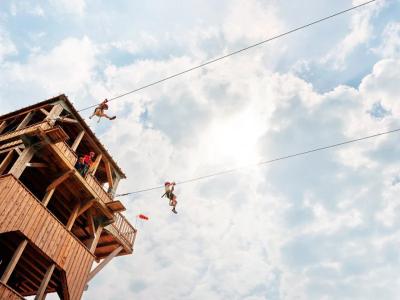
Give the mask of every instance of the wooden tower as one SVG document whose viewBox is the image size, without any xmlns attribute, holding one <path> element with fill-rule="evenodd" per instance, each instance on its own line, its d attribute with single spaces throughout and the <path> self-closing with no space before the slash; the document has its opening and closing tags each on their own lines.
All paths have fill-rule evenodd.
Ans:
<svg viewBox="0 0 400 300">
<path fill-rule="evenodd" d="M 35 299 L 44 299 L 46 294 L 56 292 L 60 299 L 80 299 L 89 280 L 116 255 L 132 254 L 136 230 L 121 213 L 125 208 L 114 196 L 120 179 L 126 178 L 124 174 L 75 109 L 65 95 L 61 95 L 0 117 L 0 299 L 21 299 L 25 296 L 35 295 Z M 78 157 L 95 151 L 93 163 L 87 173 L 80 173 L 75 167 Z M 94 261 L 100 263 L 92 270 Z"/>
</svg>

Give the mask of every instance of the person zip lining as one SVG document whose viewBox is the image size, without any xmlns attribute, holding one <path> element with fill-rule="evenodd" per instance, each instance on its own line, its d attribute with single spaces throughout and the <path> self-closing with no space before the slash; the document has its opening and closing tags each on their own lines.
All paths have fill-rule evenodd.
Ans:
<svg viewBox="0 0 400 300">
<path fill-rule="evenodd" d="M 177 202 L 177 198 L 175 194 L 173 193 L 174 189 L 174 186 L 177 184 L 174 182 L 165 182 L 164 186 L 165 188 L 165 192 L 161 197 L 162 199 L 165 195 L 169 200 L 169 205 L 173 207 L 172 210 L 173 213 L 177 214 L 176 208 Z"/>
<path fill-rule="evenodd" d="M 98 105 L 95 109 L 93 113 L 89 118 L 90 119 L 91 119 L 95 116 L 98 116 L 99 118 L 97 122 L 99 123 L 102 117 L 104 117 L 110 120 L 112 120 L 116 119 L 116 116 L 112 116 L 112 117 L 109 116 L 103 111 L 108 110 L 108 99 L 106 99 Z"/>
</svg>

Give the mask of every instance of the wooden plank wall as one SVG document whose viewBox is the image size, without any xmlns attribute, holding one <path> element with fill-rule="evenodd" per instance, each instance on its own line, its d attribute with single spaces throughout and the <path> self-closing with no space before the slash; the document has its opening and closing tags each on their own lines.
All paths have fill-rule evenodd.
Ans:
<svg viewBox="0 0 400 300">
<path fill-rule="evenodd" d="M 80 299 L 93 261 L 94 257 L 83 244 L 58 221 L 16 178 L 11 175 L 0 176 L 0 233 L 12 231 L 20 231 L 34 244 L 39 248 L 58 266 L 66 271 L 67 283 L 71 300 Z"/>
<path fill-rule="evenodd" d="M 69 162 L 72 166 L 74 166 L 78 159 L 76 154 L 74 152 L 66 143 L 62 141 L 54 144 L 61 152 L 64 156 Z"/>
<path fill-rule="evenodd" d="M 24 299 L 24 298 L 14 291 L 5 285 L 1 282 L 0 283 L 0 299 L 17 300 L 19 300 Z"/>
<path fill-rule="evenodd" d="M 103 202 L 103 203 L 107 203 L 112 202 L 112 200 L 109 195 L 105 192 L 103 188 L 97 180 L 92 174 L 88 173 L 85 178 L 86 178 L 86 181 L 91 188 L 93 189 L 98 196 Z"/>
</svg>

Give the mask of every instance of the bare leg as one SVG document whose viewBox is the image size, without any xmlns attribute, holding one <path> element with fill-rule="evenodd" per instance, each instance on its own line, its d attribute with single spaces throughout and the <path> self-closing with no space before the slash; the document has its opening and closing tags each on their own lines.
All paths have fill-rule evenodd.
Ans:
<svg viewBox="0 0 400 300">
<path fill-rule="evenodd" d="M 107 113 L 102 112 L 101 115 L 101 117 L 104 117 L 110 120 L 112 120 L 116 118 L 115 116 L 111 117 L 106 114 Z"/>
<path fill-rule="evenodd" d="M 176 207 L 177 204 L 176 197 L 174 194 L 173 197 L 170 201 L 170 206 L 173 206 L 172 211 L 173 212 L 176 214 L 177 214 Z"/>
</svg>

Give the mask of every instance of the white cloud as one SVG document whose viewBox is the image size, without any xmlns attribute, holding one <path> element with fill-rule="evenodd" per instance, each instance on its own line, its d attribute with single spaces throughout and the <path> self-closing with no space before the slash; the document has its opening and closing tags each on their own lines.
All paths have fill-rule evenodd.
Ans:
<svg viewBox="0 0 400 300">
<path fill-rule="evenodd" d="M 49 0 L 50 3 L 61 12 L 78 15 L 79 16 L 83 16 L 85 12 L 86 5 L 86 1 L 84 0 Z"/>
<path fill-rule="evenodd" d="M 241 43 L 239 44 L 248 43 L 246 44 L 258 42 L 281 32 L 284 27 L 281 20 L 277 17 L 276 7 L 270 3 L 266 3 L 255 0 L 242 1 L 244 0 L 234 0 L 229 6 L 229 10 L 227 15 L 225 18 L 223 26 L 223 32 L 226 39 L 229 43 Z"/>
<path fill-rule="evenodd" d="M 9 34 L 6 32 L 0 27 L 0 64 L 7 56 L 12 55 L 17 53 L 16 45 L 15 47 L 14 43 L 11 40 Z"/>
<path fill-rule="evenodd" d="M 400 53 L 400 23 L 396 22 L 389 22 L 391 23 L 387 24 L 383 32 L 383 39 L 382 37 L 383 43 L 376 49 L 374 49 L 375 51 L 383 56 L 388 58 L 399 57 Z"/>
<path fill-rule="evenodd" d="M 386 109 L 391 111 L 396 118 L 400 113 L 400 104 L 398 100 L 398 96 L 400 92 L 400 87 L 397 83 L 400 77 L 400 72 L 399 68 L 400 64 L 400 59 L 384 59 L 378 62 L 373 68 L 373 72 L 364 78 L 360 86 L 360 90 L 362 94 L 367 100 L 367 104 L 371 105 L 371 103 L 379 101 Z"/>
<path fill-rule="evenodd" d="M 364 276 L 379 261 L 366 259 L 372 255 L 379 255 L 384 249 L 370 246 L 369 240 L 374 241 L 373 228 L 393 224 L 395 206 L 387 204 L 377 207 L 383 195 L 378 187 L 381 180 L 378 170 L 388 166 L 371 153 L 377 152 L 388 143 L 395 145 L 389 137 L 318 154 L 309 158 L 300 158 L 269 167 L 267 172 L 258 169 L 184 186 L 178 186 L 179 213 L 177 217 L 166 216 L 167 207 L 156 192 L 141 196 L 128 205 L 133 214 L 144 211 L 151 216 L 152 222 L 144 224 L 142 237 L 138 239 L 136 255 L 146 260 L 126 265 L 133 272 L 129 276 L 136 283 L 133 288 L 121 287 L 123 294 L 140 298 L 198 299 L 206 295 L 209 299 L 266 297 L 270 291 L 276 298 L 331 299 L 347 297 L 364 298 L 382 288 L 371 284 L 381 276 L 389 276 L 396 270 L 383 264 L 374 275 Z M 132 102 L 132 112 L 120 119 L 104 136 L 119 161 L 127 161 L 128 174 L 142 174 L 123 186 L 127 190 L 162 183 L 162 179 L 184 179 L 209 173 L 237 163 L 235 155 L 238 145 L 223 145 L 230 132 L 223 127 L 231 127 L 233 137 L 237 133 L 240 145 L 240 131 L 258 132 L 256 148 L 267 158 L 302 150 L 311 142 L 318 146 L 365 135 L 390 125 L 373 118 L 367 112 L 371 93 L 388 93 L 388 98 L 394 97 L 397 91 L 386 88 L 379 76 L 388 72 L 393 63 L 378 62 L 370 75 L 366 76 L 359 89 L 341 86 L 326 94 L 317 94 L 308 83 L 292 75 L 265 73 L 257 60 L 244 69 L 236 68 L 241 59 L 230 61 L 211 72 L 190 75 L 188 79 L 173 81 L 114 105 L 119 110 Z M 153 61 L 139 62 L 127 67 L 110 69 L 109 75 L 114 86 L 129 88 L 129 78 L 139 82 L 153 70 L 160 72 L 176 68 L 178 62 L 186 64 L 186 60 L 172 59 L 163 63 Z M 221 145 L 211 135 L 221 129 Z M 396 288 L 395 282 L 388 280 L 394 287 L 385 292 L 389 297 Z M 239 130 L 232 121 L 237 117 L 242 126 Z M 256 129 L 245 126 L 248 121 L 257 123 Z M 337 289 L 329 285 L 330 280 L 343 287 Z M 147 110 L 148 121 L 144 122 L 140 117 Z M 388 82 L 396 81 L 398 75 L 393 73 Z M 90 291 L 86 297 L 95 297 L 96 291 Z M 296 220 L 304 213 L 307 217 L 301 221 Z M 208 126 L 215 126 L 210 134 L 207 130 Z M 133 271 L 145 269 L 142 275 Z M 251 118 L 243 119 L 250 110 Z M 301 222 L 295 227 L 289 222 Z M 313 194 L 303 194 L 310 189 Z M 365 232 L 357 236 L 356 231 Z"/>
<path fill-rule="evenodd" d="M 43 8 L 39 5 L 30 3 L 32 2 L 26 1 L 20 1 L 16 2 L 12 2 L 10 5 L 10 11 L 11 15 L 15 17 L 19 14 L 26 14 L 35 16 L 42 17 L 45 15 Z"/>
<path fill-rule="evenodd" d="M 34 52 L 25 63 L 13 62 L 4 63 L 1 67 L 2 71 L 0 76 L 2 79 L 2 85 L 6 86 L 15 85 L 29 85 L 32 93 L 33 90 L 38 89 L 42 91 L 42 96 L 49 97 L 65 92 L 70 95 L 77 95 L 79 91 L 85 88 L 93 78 L 93 69 L 96 63 L 96 46 L 86 37 L 80 40 L 72 38 L 66 39 L 48 52 Z"/>
<path fill-rule="evenodd" d="M 361 45 L 366 43 L 374 36 L 372 20 L 376 15 L 383 8 L 386 3 L 384 0 L 379 2 L 375 2 L 361 8 L 355 12 L 351 19 L 350 27 L 350 31 L 338 45 L 324 57 L 321 60 L 322 63 L 331 65 L 337 69 L 344 69 L 346 66 L 346 61 L 351 54 Z M 365 1 L 357 1 L 353 1 L 353 6 L 358 5 L 363 3 Z"/>
</svg>

